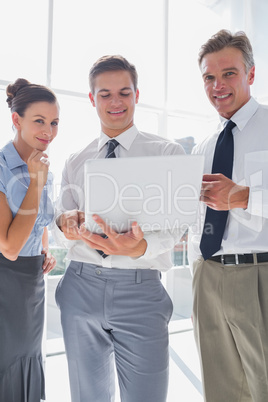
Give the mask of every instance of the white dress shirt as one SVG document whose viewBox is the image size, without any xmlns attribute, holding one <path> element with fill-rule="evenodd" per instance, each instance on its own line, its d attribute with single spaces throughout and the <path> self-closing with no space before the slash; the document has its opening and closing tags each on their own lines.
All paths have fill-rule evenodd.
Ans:
<svg viewBox="0 0 268 402">
<path fill-rule="evenodd" d="M 229 211 L 228 218 L 223 238 L 221 249 L 214 255 L 227 254 L 241 254 L 268 251 L 268 139 L 268 107 L 258 104 L 252 97 L 248 102 L 232 116 L 231 120 L 235 122 L 237 126 L 232 129 L 234 140 L 234 161 L 232 179 L 236 184 L 248 186 L 250 189 L 248 207 L 247 209 L 237 208 Z M 199 246 L 204 223 L 206 208 L 204 203 L 200 202 L 199 218 L 198 223 L 189 230 L 188 247 L 188 255 L 190 263 L 197 259 L 201 254 Z M 228 120 L 221 118 L 221 126 L 218 133 L 209 137 L 193 149 L 193 154 L 201 154 L 205 155 L 205 160 L 204 173 L 210 173 L 211 171 L 215 147 L 219 134 Z"/>
<path fill-rule="evenodd" d="M 108 268 L 132 268 L 157 269 L 161 271 L 165 271 L 172 267 L 171 252 L 175 244 L 180 240 L 181 234 L 177 233 L 163 232 L 158 232 L 146 233 L 144 237 L 147 242 L 147 249 L 144 255 L 138 258 L 133 258 L 125 256 L 110 255 L 104 259 L 100 256 L 96 250 L 90 248 L 82 241 L 68 241 L 60 230 L 54 224 L 53 234 L 59 244 L 69 249 L 67 257 L 72 260 L 90 263 Z M 81 151 L 70 156 L 66 163 L 63 171 L 61 189 L 60 195 L 57 204 L 56 212 L 57 216 L 67 210 L 77 209 L 84 212 L 84 162 L 88 159 L 104 158 L 107 151 L 106 143 L 111 139 L 101 131 L 100 137 L 95 140 Z M 171 155 L 184 154 L 182 147 L 177 144 L 155 135 L 139 132 L 134 124 L 130 129 L 129 129 L 115 138 L 120 143 L 115 150 L 116 157 L 156 156 L 163 155 Z"/>
</svg>

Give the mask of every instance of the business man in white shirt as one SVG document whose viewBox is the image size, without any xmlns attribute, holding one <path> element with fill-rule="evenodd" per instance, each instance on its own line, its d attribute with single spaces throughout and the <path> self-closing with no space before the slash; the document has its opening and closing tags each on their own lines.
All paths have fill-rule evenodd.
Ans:
<svg viewBox="0 0 268 402">
<path fill-rule="evenodd" d="M 185 153 L 179 145 L 157 136 L 140 132 L 134 124 L 134 112 L 139 96 L 137 85 L 137 73 L 135 67 L 121 56 L 105 56 L 98 60 L 90 70 L 90 99 L 100 118 L 101 130 L 100 136 L 80 152 L 70 156 L 66 163 L 63 173 L 61 193 L 59 198 L 57 223 L 65 237 L 70 240 L 68 256 L 71 262 L 57 289 L 56 298 L 61 311 L 61 317 L 69 369 L 72 402 L 110 402 L 114 400 L 114 361 L 119 382 L 121 400 L 125 402 L 165 402 L 167 393 L 169 357 L 168 350 L 168 325 L 172 312 L 172 303 L 160 280 L 160 272 L 168 270 L 172 266 L 171 251 L 179 238 L 179 234 L 155 232 L 144 235 L 138 225 L 134 223 L 130 231 L 119 236 L 96 215 L 96 221 L 108 237 L 104 238 L 86 231 L 84 224 L 84 162 L 91 158 L 148 156 L 181 154 Z M 109 141 L 116 138 L 117 143 L 110 149 Z"/>
<path fill-rule="evenodd" d="M 218 166 L 219 161 L 223 160 L 223 169 L 227 164 L 231 151 L 217 153 L 224 141 L 224 133 L 212 135 L 194 149 L 194 153 L 205 155 L 205 174 L 203 180 L 201 199 L 203 201 L 200 221 L 201 231 L 196 227 L 192 227 L 189 236 L 189 258 L 193 271 L 194 317 L 194 326 L 196 339 L 201 361 L 205 402 L 268 402 L 268 196 L 268 109 L 255 101 L 250 94 L 250 88 L 254 81 L 255 69 L 251 44 L 243 31 L 232 35 L 229 31 L 221 30 L 200 48 L 199 61 L 207 96 L 220 115 L 221 125 L 225 127 L 232 122 L 229 139 L 233 140 L 233 149 L 231 177 L 226 177 Z M 227 211 L 223 235 L 214 249 L 214 245 L 219 239 L 218 224 Z M 218 223 L 208 219 L 213 215 L 217 217 Z"/>
</svg>

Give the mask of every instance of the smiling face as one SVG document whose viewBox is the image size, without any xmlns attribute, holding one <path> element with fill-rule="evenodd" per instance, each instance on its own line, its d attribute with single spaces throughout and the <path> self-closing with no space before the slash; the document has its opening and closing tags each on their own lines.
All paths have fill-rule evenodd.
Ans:
<svg viewBox="0 0 268 402">
<path fill-rule="evenodd" d="M 22 159 L 26 159 L 32 151 L 34 149 L 45 151 L 57 134 L 58 130 L 59 116 L 59 107 L 57 103 L 41 102 L 34 102 L 25 111 L 24 116 L 20 116 L 16 111 L 12 115 L 13 123 L 17 131 L 16 136 L 14 140 L 14 144 Z"/>
<path fill-rule="evenodd" d="M 109 71 L 99 74 L 95 79 L 94 94 L 90 92 L 89 96 L 92 104 L 97 110 L 98 115 L 100 119 L 102 131 L 111 138 L 115 137 L 125 131 L 133 125 L 135 106 L 138 103 L 139 91 L 135 91 L 129 71 L 119 70 L 117 71 Z"/>
<path fill-rule="evenodd" d="M 206 54 L 203 59 L 200 66 L 204 82 L 204 87 L 209 100 L 216 109 L 220 115 L 229 120 L 243 105 L 247 103 L 250 98 L 250 85 L 254 83 L 255 67 L 251 67 L 247 73 L 245 67 L 242 53 L 239 49 L 232 47 L 227 47 L 219 51 Z"/>
</svg>

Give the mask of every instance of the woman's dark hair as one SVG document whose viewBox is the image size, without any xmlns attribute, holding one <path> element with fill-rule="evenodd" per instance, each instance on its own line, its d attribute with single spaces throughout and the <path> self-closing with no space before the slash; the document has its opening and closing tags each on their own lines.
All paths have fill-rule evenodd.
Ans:
<svg viewBox="0 0 268 402">
<path fill-rule="evenodd" d="M 48 88 L 44 86 L 40 85 L 33 84 L 26 80 L 27 79 L 19 78 L 12 84 L 9 84 L 6 89 L 8 107 L 10 108 L 12 113 L 17 112 L 22 118 L 26 110 L 32 103 L 41 102 L 56 103 L 57 101 L 56 95 Z"/>
</svg>

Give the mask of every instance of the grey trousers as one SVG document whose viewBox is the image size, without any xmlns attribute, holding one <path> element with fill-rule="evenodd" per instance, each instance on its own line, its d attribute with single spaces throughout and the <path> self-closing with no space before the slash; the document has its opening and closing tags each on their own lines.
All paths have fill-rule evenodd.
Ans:
<svg viewBox="0 0 268 402">
<path fill-rule="evenodd" d="M 247 264 L 233 265 L 225 265 L 201 258 L 194 263 L 193 289 L 194 301 L 194 312 L 193 319 L 196 340 L 200 356 L 203 379 L 205 402 L 268 402 L 268 263 L 263 263 L 256 265 Z"/>
<path fill-rule="evenodd" d="M 68 363 L 72 402 L 110 402 L 114 400 L 114 366 L 116 366 L 122 402 L 165 402 L 167 394 L 169 358 L 168 347 L 168 325 L 173 309 L 172 303 L 160 280 L 160 273 L 156 270 L 143 270 L 104 268 L 89 264 L 72 261 L 58 286 L 56 293 L 56 300 L 61 312 L 61 319 Z"/>
</svg>

